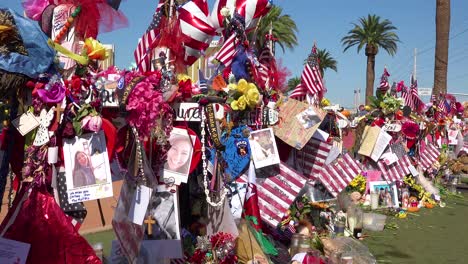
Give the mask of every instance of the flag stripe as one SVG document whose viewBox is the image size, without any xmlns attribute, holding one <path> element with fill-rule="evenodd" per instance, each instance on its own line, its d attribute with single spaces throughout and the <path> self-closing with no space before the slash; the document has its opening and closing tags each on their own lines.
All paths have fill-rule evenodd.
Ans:
<svg viewBox="0 0 468 264">
<path fill-rule="evenodd" d="M 236 50 L 236 35 L 234 34 L 228 38 L 215 56 L 215 60 L 216 59 L 222 63 L 227 67 L 229 67 L 237 51 Z"/>
</svg>

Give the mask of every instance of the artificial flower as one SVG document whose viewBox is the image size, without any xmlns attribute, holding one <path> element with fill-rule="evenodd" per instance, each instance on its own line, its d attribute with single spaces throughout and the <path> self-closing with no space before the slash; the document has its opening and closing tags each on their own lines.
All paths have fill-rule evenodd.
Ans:
<svg viewBox="0 0 468 264">
<path fill-rule="evenodd" d="M 65 95 L 65 91 L 66 91 L 65 87 L 63 86 L 61 82 L 56 82 L 46 85 L 44 89 L 38 89 L 37 91 L 38 95 L 43 102 L 48 103 L 58 103 L 62 101 Z"/>
<path fill-rule="evenodd" d="M 224 7 L 220 10 L 220 14 L 224 17 L 227 17 L 231 16 L 231 11 L 228 9 L 230 8 Z"/>
<path fill-rule="evenodd" d="M 247 94 L 246 93 L 251 87 L 248 82 L 244 79 L 243 79 L 239 80 L 239 81 L 237 85 L 237 91 L 243 94 Z"/>
<path fill-rule="evenodd" d="M 254 86 L 249 89 L 246 93 L 245 96 L 247 100 L 248 105 L 252 108 L 256 106 L 259 101 L 260 97 L 258 89 Z"/>
<path fill-rule="evenodd" d="M 237 99 L 239 100 L 235 100 L 231 102 L 231 108 L 236 111 L 237 110 L 242 111 L 246 109 L 247 104 L 247 100 L 245 96 L 243 94 L 242 96 Z"/>
<path fill-rule="evenodd" d="M 88 58 L 89 58 L 93 60 L 105 60 L 108 56 L 106 48 L 98 41 L 92 38 L 88 38 L 85 40 L 84 47 L 85 48 Z"/>
<path fill-rule="evenodd" d="M 330 102 L 327 98 L 323 98 L 321 101 L 322 108 L 323 107 L 330 106 Z"/>
<path fill-rule="evenodd" d="M 237 89 L 237 84 L 233 83 L 229 83 L 228 85 L 228 89 L 232 91 L 236 91 Z"/>
</svg>

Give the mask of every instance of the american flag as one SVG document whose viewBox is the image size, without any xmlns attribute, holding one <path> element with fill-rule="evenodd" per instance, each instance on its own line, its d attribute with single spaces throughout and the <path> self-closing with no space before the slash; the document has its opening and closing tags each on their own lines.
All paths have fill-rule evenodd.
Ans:
<svg viewBox="0 0 468 264">
<path fill-rule="evenodd" d="M 202 71 L 199 68 L 199 76 L 198 85 L 201 92 L 202 90 L 202 92 L 207 90 L 208 88 L 207 84 L 207 80 L 204 75 Z"/>
<path fill-rule="evenodd" d="M 357 161 L 350 157 L 348 153 L 343 156 L 339 158 L 333 163 L 329 165 L 322 169 L 319 175 L 319 179 L 328 191 L 335 197 L 362 171 L 360 165 Z"/>
<path fill-rule="evenodd" d="M 442 98 L 439 102 L 438 107 L 440 111 L 443 114 L 441 115 L 446 115 L 450 112 L 451 108 L 450 110 L 450 105 L 445 98 Z"/>
<path fill-rule="evenodd" d="M 431 168 L 434 163 L 438 158 L 440 154 L 440 150 L 435 146 L 432 144 L 428 144 L 425 149 L 421 154 L 420 152 L 419 160 L 419 164 L 423 169 L 425 171 L 430 168 Z"/>
<path fill-rule="evenodd" d="M 306 97 L 307 93 L 307 89 L 301 84 L 298 84 L 296 87 L 289 96 L 289 97 L 300 101 L 304 101 Z"/>
<path fill-rule="evenodd" d="M 299 151 L 299 155 L 303 157 L 303 161 L 302 168 L 303 174 L 310 179 L 315 180 L 318 175 L 325 165 L 325 162 L 332 148 L 332 145 L 322 141 L 312 138 L 311 138 L 307 144 Z"/>
<path fill-rule="evenodd" d="M 392 164 L 388 165 L 382 160 L 379 160 L 377 163 L 379 168 L 382 173 L 382 175 L 387 181 L 392 182 L 399 180 L 406 175 L 410 173 L 409 167 L 411 164 L 412 166 L 411 161 L 407 155 L 405 155 L 397 161 Z"/>
<path fill-rule="evenodd" d="M 305 186 L 307 179 L 303 176 L 290 168 L 285 164 L 281 162 L 279 166 L 279 172 L 275 173 L 275 175 L 264 175 L 269 177 L 261 184 L 257 186 L 259 207 L 262 220 L 269 225 L 276 228 L 281 222 L 284 215 L 302 188 Z"/>
<path fill-rule="evenodd" d="M 264 46 L 264 47 L 261 51 L 258 57 L 258 66 L 256 72 L 257 74 L 256 79 L 259 84 L 261 88 L 266 87 L 266 84 L 268 80 L 269 87 L 270 86 L 274 86 L 275 82 L 272 77 L 274 77 L 276 73 L 276 62 L 274 57 L 268 44 Z"/>
<path fill-rule="evenodd" d="M 388 69 L 384 68 L 384 71 L 381 77 L 379 88 L 382 92 L 382 93 L 386 93 L 390 87 L 388 80 L 388 78 L 390 75 L 387 70 Z"/>
<path fill-rule="evenodd" d="M 420 110 L 423 106 L 424 102 L 420 99 L 417 86 L 417 81 L 412 74 L 411 81 L 411 86 L 410 88 L 411 98 L 412 103 L 411 101 L 412 108 L 410 105 L 410 107 L 418 112 L 420 111 Z"/>
<path fill-rule="evenodd" d="M 301 77 L 301 81 L 302 85 L 306 88 L 309 94 L 312 95 L 319 93 L 325 90 L 323 83 L 322 77 L 319 68 L 319 63 L 317 55 L 317 49 L 314 44 L 312 51 L 304 68 Z"/>
<path fill-rule="evenodd" d="M 222 63 L 225 67 L 229 67 L 231 64 L 237 52 L 236 48 L 237 46 L 237 38 L 236 34 L 232 34 L 224 43 L 220 50 L 218 52 L 215 56 L 215 59 Z"/>
<path fill-rule="evenodd" d="M 140 72 L 146 72 L 151 70 L 151 55 L 152 51 L 155 47 L 154 48 L 155 43 L 159 36 L 159 26 L 163 17 L 164 6 L 167 0 L 160 0 L 160 1 L 153 15 L 153 18 L 148 28 L 139 41 L 137 47 L 134 52 L 135 61 Z"/>
</svg>

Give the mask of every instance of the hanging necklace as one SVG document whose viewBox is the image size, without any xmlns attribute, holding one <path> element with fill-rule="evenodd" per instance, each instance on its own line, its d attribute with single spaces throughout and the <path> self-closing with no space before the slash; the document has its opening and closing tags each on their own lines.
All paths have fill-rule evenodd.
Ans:
<svg viewBox="0 0 468 264">
<path fill-rule="evenodd" d="M 208 186 L 208 177 L 207 164 L 205 150 L 205 134 L 206 136 L 205 127 L 205 112 L 203 107 L 202 107 L 200 113 L 201 111 L 201 128 L 202 160 L 203 167 L 204 185 L 204 190 L 206 197 L 206 199 L 207 203 L 214 207 L 218 207 L 224 204 L 224 200 L 228 191 L 226 187 L 225 186 L 221 187 L 223 188 L 220 192 L 220 197 L 218 202 L 214 202 L 211 200 L 209 187 Z"/>
</svg>

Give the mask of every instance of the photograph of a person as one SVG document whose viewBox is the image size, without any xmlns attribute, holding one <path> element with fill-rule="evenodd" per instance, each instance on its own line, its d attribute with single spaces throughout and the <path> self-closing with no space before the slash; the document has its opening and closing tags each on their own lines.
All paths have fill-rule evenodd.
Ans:
<svg viewBox="0 0 468 264">
<path fill-rule="evenodd" d="M 149 206 L 149 213 L 154 220 L 152 226 L 151 235 L 148 231 L 148 226 L 149 225 L 145 224 L 146 233 L 145 231 L 145 239 L 150 240 L 165 240 L 180 239 L 179 226 L 179 218 L 178 213 L 176 193 L 172 193 L 166 190 L 162 190 L 158 188 L 159 189 L 151 199 Z M 161 187 L 165 189 L 165 186 Z"/>
<path fill-rule="evenodd" d="M 104 133 L 102 131 L 98 133 L 87 134 L 71 139 L 64 140 L 64 159 L 67 184 L 67 188 L 70 204 L 77 201 L 70 201 L 72 197 L 81 201 L 97 199 L 112 196 L 112 179 L 108 157 Z M 86 188 L 86 192 L 82 190 Z M 85 194 L 85 197 L 80 197 Z M 76 193 L 81 195 L 74 195 Z"/>
<path fill-rule="evenodd" d="M 378 194 L 378 206 L 381 207 L 399 207 L 399 203 L 398 198 L 397 189 L 395 184 L 390 184 L 384 181 L 378 181 L 374 182 L 370 182 L 370 191 Z"/>
<path fill-rule="evenodd" d="M 73 171 L 73 185 L 75 188 L 89 185 L 96 184 L 96 180 L 93 167 L 92 168 L 91 158 L 88 154 L 83 151 L 77 151 L 75 155 L 75 162 L 74 160 L 75 165 Z"/>
<path fill-rule="evenodd" d="M 195 138 L 190 138 L 190 137 L 186 129 L 174 128 L 171 133 L 169 140 L 171 147 L 168 151 L 167 155 L 167 159 L 164 168 L 164 178 L 174 178 L 176 183 L 182 182 L 186 183 L 187 182 L 193 150 L 193 142 L 195 142 Z"/>
<path fill-rule="evenodd" d="M 250 132 L 249 142 L 251 149 L 253 161 L 256 168 L 260 168 L 280 163 L 279 155 L 273 131 L 271 128 L 268 128 Z"/>
</svg>

